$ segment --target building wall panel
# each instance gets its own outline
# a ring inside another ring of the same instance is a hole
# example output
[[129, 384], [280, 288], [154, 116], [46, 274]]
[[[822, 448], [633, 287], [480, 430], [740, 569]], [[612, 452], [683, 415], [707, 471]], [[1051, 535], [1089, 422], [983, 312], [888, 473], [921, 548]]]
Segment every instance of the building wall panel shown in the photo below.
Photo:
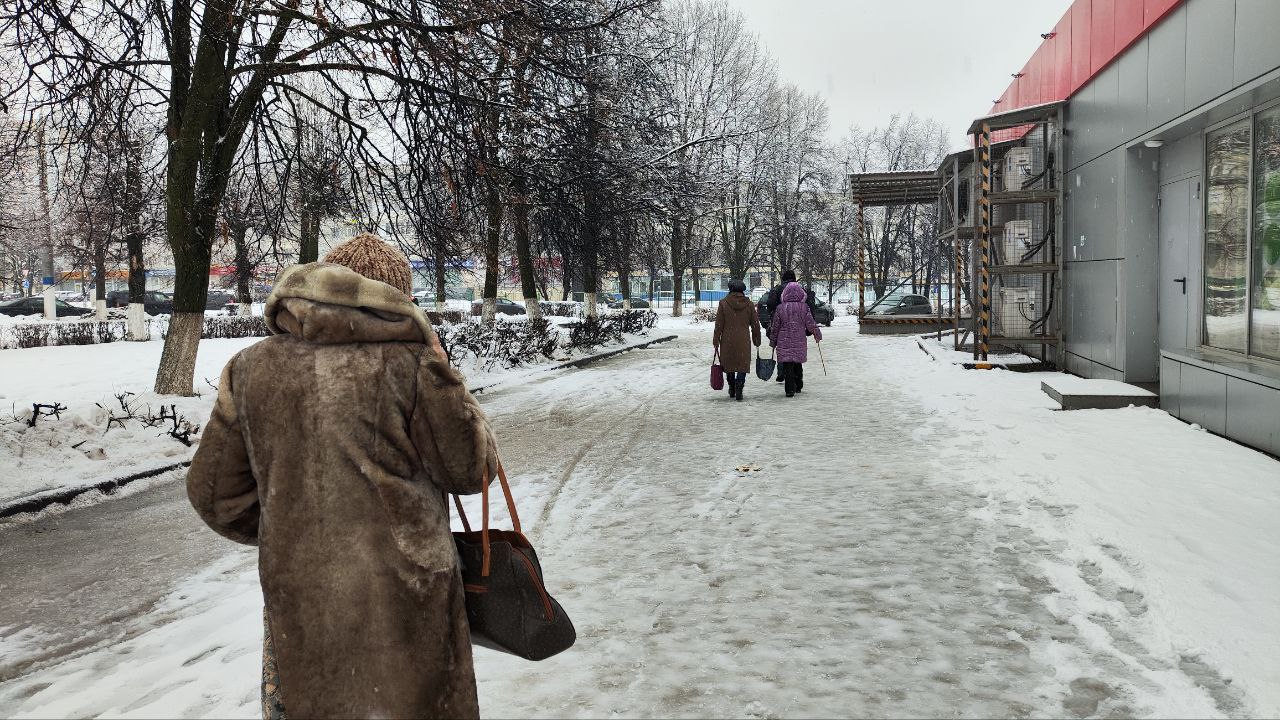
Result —
[[1207, 429], [1217, 433], [1226, 433], [1226, 384], [1227, 376], [1188, 364], [1183, 363], [1180, 372], [1180, 394], [1179, 401], [1180, 417], [1186, 421], [1196, 423]]
[[1185, 66], [1186, 74], [1185, 105], [1187, 109], [1194, 108], [1221, 94], [1234, 85], [1232, 81], [1235, 55], [1235, 35], [1236, 27], [1234, 2], [1213, 2], [1191, 1], [1185, 7], [1187, 33]]
[[1239, 85], [1280, 66], [1280, 42], [1277, 38], [1280, 33], [1280, 3], [1275, 0], [1236, 0], [1234, 66], [1234, 85]]
[[1120, 142], [1126, 142], [1147, 131], [1147, 41], [1145, 37], [1140, 39], [1122, 55], [1116, 65], [1118, 98], [1113, 120], [1117, 128], [1117, 134]]
[[1147, 124], [1149, 128], [1159, 126], [1184, 112], [1186, 77], [1186, 19], [1185, 6], [1175, 11], [1148, 35], [1148, 107]]
[[1126, 382], [1152, 382], [1158, 378], [1158, 330], [1157, 317], [1159, 274], [1159, 244], [1157, 195], [1159, 188], [1158, 151], [1142, 147], [1117, 150], [1119, 188], [1118, 201], [1119, 255], [1124, 258], [1120, 286], [1121, 326], [1119, 332], [1122, 362]]
[[1280, 391], [1233, 377], [1226, 377], [1227, 395], [1226, 434], [1247, 444], [1275, 454], [1280, 454]]
[[1179, 404], [1180, 390], [1180, 371], [1182, 363], [1166, 358], [1160, 358], [1160, 385], [1159, 389], [1160, 399], [1160, 407], [1175, 417], [1181, 417]]
[[1202, 137], [1198, 132], [1178, 140], [1166, 143], [1159, 151], [1160, 184], [1166, 184], [1200, 172], [1203, 152], [1203, 146]]

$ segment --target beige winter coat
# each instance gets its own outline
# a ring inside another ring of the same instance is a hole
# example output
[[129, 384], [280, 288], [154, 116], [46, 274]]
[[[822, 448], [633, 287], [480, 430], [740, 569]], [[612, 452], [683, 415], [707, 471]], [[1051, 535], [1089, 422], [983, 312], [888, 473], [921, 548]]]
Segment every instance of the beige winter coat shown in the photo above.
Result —
[[761, 342], [761, 330], [757, 311], [753, 303], [741, 292], [731, 292], [719, 302], [713, 335], [713, 345], [719, 348], [720, 361], [725, 372], [752, 372], [752, 346], [758, 347]]
[[439, 343], [422, 313], [401, 292], [338, 265], [315, 263], [293, 267], [279, 279], [266, 307], [267, 323], [276, 334], [236, 354], [223, 370], [217, 399], [189, 472], [187, 484], [191, 504], [210, 527], [236, 542], [259, 546], [260, 579], [278, 662], [280, 698], [289, 717], [477, 717], [478, 708], [463, 590], [443, 492], [478, 493], [497, 461], [489, 423], [456, 372], [436, 354]]

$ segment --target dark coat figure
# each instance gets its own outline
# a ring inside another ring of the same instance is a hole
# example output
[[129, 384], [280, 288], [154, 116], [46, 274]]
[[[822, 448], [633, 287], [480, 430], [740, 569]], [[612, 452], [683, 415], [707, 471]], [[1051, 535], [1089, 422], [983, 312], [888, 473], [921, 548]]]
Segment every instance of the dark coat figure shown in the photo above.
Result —
[[713, 336], [713, 346], [718, 348], [720, 361], [725, 371], [728, 375], [729, 396], [742, 400], [742, 389], [752, 364], [752, 348], [761, 345], [761, 327], [755, 305], [744, 294], [745, 286], [737, 280], [730, 284], [731, 291], [718, 305]]
[[[260, 579], [266, 608], [263, 714], [303, 717], [478, 717], [478, 706], [464, 593], [444, 493], [479, 493], [498, 465], [490, 423], [444, 355], [426, 318], [408, 297], [408, 264], [401, 254], [403, 288], [369, 278], [380, 274], [322, 262], [296, 266], [279, 277], [264, 313], [274, 335], [236, 354], [222, 372], [217, 401], [187, 476], [191, 505], [209, 526], [232, 541], [259, 546]], [[374, 236], [347, 260], [359, 269], [370, 253], [395, 252]]]
[[812, 334], [817, 342], [822, 339], [821, 331], [814, 320], [811, 310], [805, 302], [806, 294], [799, 284], [794, 282], [787, 285], [782, 294], [782, 302], [772, 316], [770, 332], [770, 343], [776, 350], [787, 397], [791, 397], [803, 389], [803, 363], [807, 362], [807, 336]]

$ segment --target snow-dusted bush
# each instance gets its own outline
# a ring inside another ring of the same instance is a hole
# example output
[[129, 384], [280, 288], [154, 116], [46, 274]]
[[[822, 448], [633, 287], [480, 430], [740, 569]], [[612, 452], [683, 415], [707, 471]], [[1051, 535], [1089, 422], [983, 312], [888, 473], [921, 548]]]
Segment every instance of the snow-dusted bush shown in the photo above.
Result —
[[92, 320], [65, 320], [61, 321], [33, 320], [34, 321], [0, 325], [0, 349], [20, 349], [51, 346], [80, 345], [116, 342], [124, 339], [126, 335], [126, 323], [121, 320], [111, 320], [100, 322]]
[[561, 317], [582, 317], [584, 304], [579, 302], [562, 302], [540, 301], [539, 306], [544, 316]]
[[715, 308], [703, 307], [698, 307], [693, 310], [691, 314], [691, 322], [695, 323], [714, 322], [716, 314]]
[[469, 323], [469, 313], [465, 311], [456, 309], [447, 309], [443, 311], [429, 310], [424, 310], [430, 323], [434, 326], [442, 325], [446, 323], [457, 324]]
[[451, 364], [458, 367], [469, 358], [473, 358], [481, 369], [487, 370], [499, 365], [505, 368], [519, 367], [536, 361], [540, 358], [552, 359], [560, 341], [560, 332], [555, 326], [544, 320], [514, 321], [485, 324], [476, 323], [446, 324], [435, 328]]
[[[204, 319], [201, 336], [202, 339], [226, 339], [252, 337], [266, 337], [271, 334], [263, 317], [255, 316], [207, 315]], [[151, 320], [153, 331], [158, 327], [161, 337], [167, 337], [169, 323], [168, 315]]]

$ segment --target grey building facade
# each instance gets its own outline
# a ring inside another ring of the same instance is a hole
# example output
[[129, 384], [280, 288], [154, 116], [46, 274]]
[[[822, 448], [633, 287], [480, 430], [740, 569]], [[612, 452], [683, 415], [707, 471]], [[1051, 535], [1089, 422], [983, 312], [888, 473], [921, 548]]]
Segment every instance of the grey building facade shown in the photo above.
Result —
[[1273, 454], [1280, 454], [1280, 0], [1185, 0], [1068, 98], [1065, 117], [1064, 288], [1062, 318], [1067, 369], [1084, 377], [1159, 383], [1162, 407], [1179, 418]]

